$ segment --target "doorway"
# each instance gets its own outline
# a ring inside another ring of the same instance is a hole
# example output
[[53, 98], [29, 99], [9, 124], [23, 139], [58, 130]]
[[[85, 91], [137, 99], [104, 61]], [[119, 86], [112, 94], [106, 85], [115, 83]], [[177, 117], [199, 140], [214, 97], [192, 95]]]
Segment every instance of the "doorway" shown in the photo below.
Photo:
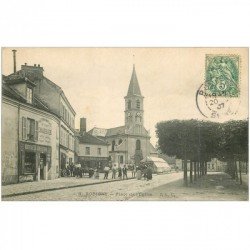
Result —
[[40, 180], [45, 180], [45, 173], [46, 159], [46, 154], [41, 153], [40, 156]]

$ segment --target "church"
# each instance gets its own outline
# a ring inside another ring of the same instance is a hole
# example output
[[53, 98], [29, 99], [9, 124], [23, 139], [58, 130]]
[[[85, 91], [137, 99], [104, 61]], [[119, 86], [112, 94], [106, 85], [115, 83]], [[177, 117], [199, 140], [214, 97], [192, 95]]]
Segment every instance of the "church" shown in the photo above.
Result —
[[144, 98], [141, 92], [135, 69], [135, 65], [133, 65], [133, 69], [131, 78], [127, 94], [124, 98], [125, 100], [125, 125], [123, 126], [113, 128], [105, 129], [95, 127], [88, 132], [92, 135], [104, 140], [108, 142], [109, 146], [109, 155], [113, 165], [116, 164], [116, 166], [122, 166], [125, 164], [133, 164], [138, 165], [141, 160], [148, 156], [157, 156], [157, 151], [150, 142], [150, 137], [149, 133], [144, 126], [144, 106], [143, 104]]

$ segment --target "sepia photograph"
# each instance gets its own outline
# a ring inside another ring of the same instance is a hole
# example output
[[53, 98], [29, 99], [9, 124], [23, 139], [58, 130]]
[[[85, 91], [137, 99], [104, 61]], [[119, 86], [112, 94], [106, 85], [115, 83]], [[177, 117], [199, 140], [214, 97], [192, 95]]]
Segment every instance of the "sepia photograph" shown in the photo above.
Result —
[[157, 48], [86, 48], [2, 47], [1, 160], [2, 201], [248, 201], [248, 125], [248, 62], [249, 48], [173, 48], [169, 47]]

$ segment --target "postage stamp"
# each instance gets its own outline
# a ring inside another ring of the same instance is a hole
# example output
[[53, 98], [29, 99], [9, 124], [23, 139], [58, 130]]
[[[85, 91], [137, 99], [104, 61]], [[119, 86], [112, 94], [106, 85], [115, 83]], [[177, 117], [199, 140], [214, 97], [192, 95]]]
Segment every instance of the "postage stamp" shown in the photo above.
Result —
[[240, 84], [240, 59], [239, 55], [206, 55], [205, 74], [205, 88], [206, 94], [214, 96], [235, 97], [239, 97], [240, 93], [239, 82]]

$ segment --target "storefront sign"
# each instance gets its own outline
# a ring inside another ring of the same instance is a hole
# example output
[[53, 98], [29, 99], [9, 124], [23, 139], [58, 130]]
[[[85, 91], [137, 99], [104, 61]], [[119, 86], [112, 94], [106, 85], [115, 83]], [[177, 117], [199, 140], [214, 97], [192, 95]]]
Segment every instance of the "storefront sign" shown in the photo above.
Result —
[[39, 120], [38, 131], [39, 135], [38, 137], [38, 141], [41, 143], [46, 143], [50, 144], [51, 140], [52, 128], [51, 123], [46, 119], [43, 118]]

